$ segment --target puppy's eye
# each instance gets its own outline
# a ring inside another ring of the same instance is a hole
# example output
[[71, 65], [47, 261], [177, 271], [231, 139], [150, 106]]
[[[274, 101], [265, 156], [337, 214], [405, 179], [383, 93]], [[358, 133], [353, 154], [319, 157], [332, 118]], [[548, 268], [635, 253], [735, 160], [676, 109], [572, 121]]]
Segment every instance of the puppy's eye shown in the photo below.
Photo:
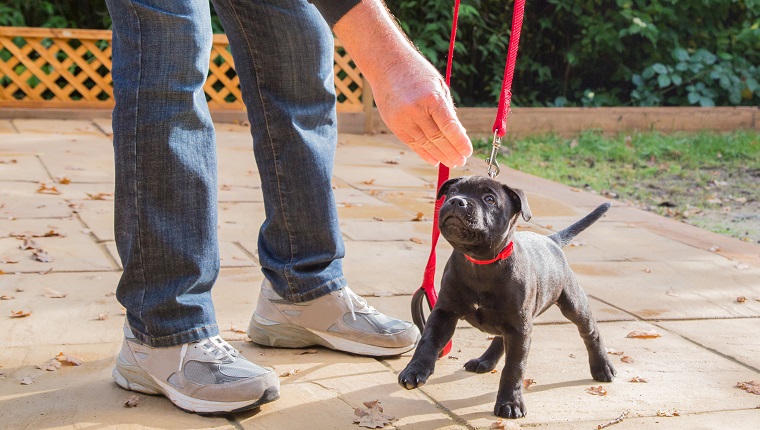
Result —
[[487, 195], [484, 197], [484, 201], [488, 204], [493, 205], [496, 203], [496, 200], [494, 196], [492, 195]]

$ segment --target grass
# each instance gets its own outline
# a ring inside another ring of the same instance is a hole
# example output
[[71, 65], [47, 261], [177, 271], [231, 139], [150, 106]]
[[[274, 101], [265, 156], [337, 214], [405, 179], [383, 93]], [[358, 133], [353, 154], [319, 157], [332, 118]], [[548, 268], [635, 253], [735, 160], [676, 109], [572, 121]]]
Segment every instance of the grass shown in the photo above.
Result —
[[[500, 164], [575, 187], [585, 189], [632, 203], [642, 208], [679, 219], [722, 234], [728, 234], [745, 240], [760, 241], [760, 133], [756, 131], [737, 131], [729, 133], [665, 134], [654, 132], [621, 134], [616, 136], [606, 136], [595, 130], [585, 132], [574, 138], [564, 138], [554, 135], [534, 136], [503, 142], [499, 159]], [[477, 151], [485, 157], [490, 150], [490, 140], [479, 140], [474, 143]]]

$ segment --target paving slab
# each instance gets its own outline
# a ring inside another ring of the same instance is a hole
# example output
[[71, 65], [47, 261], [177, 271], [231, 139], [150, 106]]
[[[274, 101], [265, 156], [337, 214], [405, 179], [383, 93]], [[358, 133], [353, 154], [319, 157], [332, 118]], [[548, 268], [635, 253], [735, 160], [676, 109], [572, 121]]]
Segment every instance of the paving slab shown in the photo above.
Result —
[[2, 119], [1, 121], [0, 119], [0, 134], [17, 134], [17, 131], [13, 125], [11, 120], [6, 119]]
[[67, 202], [63, 198], [55, 199], [40, 194], [16, 193], [9, 191], [6, 184], [0, 182], [0, 218], [11, 219], [33, 219], [56, 218], [64, 218], [72, 216], [73, 213]]
[[[760, 317], [748, 318], [711, 320], [707, 321], [702, 320], [682, 321], [660, 321], [658, 325], [684, 337], [704, 347], [715, 351], [753, 368], [760, 374], [760, 339], [758, 335], [760, 327]], [[760, 296], [748, 300], [760, 301]]]
[[13, 184], [6, 181], [44, 182], [50, 180], [47, 172], [38, 157], [34, 155], [24, 154], [16, 154], [8, 153], [9, 155], [4, 154], [5, 151], [0, 151], [0, 178], [3, 188], [13, 186]]
[[59, 120], [51, 119], [12, 119], [13, 124], [20, 134], [72, 134], [83, 135], [90, 134], [103, 135], [103, 132], [90, 120], [73, 120], [63, 119]]

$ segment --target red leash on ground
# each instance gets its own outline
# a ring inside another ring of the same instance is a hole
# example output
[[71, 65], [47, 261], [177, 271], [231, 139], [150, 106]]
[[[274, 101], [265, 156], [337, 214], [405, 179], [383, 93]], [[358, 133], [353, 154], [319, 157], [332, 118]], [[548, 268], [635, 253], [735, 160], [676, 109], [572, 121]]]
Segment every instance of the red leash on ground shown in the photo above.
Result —
[[[491, 154], [487, 160], [488, 164], [488, 175], [494, 178], [499, 174], [499, 168], [495, 158], [500, 144], [500, 140], [506, 132], [507, 117], [510, 111], [511, 97], [511, 90], [524, 11], [525, 0], [515, 0], [511, 33], [508, 48], [508, 52], [496, 119], [493, 128], [494, 135]], [[436, 268], [436, 246], [440, 235], [439, 222], [439, 211], [445, 199], [445, 195], [435, 202], [432, 232], [431, 252], [424, 272], [422, 285], [414, 294], [412, 298], [412, 313], [413, 321], [420, 331], [424, 330], [425, 323], [423, 298], [427, 299], [428, 307], [432, 311], [438, 297], [434, 284]], [[460, 0], [455, 0], [450, 41], [445, 78], [446, 84], [450, 86], [451, 74], [459, 10]], [[449, 168], [441, 164], [439, 167], [437, 185], [436, 189], [440, 190], [442, 185], [449, 177]], [[451, 350], [452, 344], [450, 340], [440, 353], [441, 357], [447, 355]]]

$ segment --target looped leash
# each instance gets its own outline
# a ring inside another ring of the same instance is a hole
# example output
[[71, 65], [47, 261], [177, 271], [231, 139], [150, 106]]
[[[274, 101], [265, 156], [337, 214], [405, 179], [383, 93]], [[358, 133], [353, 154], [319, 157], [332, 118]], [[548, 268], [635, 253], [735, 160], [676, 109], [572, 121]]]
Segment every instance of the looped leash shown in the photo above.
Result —
[[[515, 0], [512, 25], [505, 70], [496, 118], [493, 128], [494, 135], [491, 153], [486, 160], [488, 164], [488, 176], [495, 178], [501, 172], [496, 159], [501, 142], [501, 137], [505, 136], [507, 117], [510, 111], [512, 82], [513, 78], [521, 28], [523, 20], [525, 0]], [[412, 298], [412, 316], [414, 324], [423, 332], [425, 323], [423, 297], [427, 301], [429, 310], [433, 309], [437, 300], [437, 294], [434, 283], [436, 264], [436, 247], [440, 233], [439, 224], [439, 213], [446, 196], [442, 196], [435, 204], [430, 255], [424, 273], [422, 285], [414, 294]], [[459, 11], [460, 0], [455, 0], [445, 79], [446, 83], [450, 88], [450, 83]], [[443, 184], [449, 177], [449, 168], [440, 163], [436, 190], [440, 191]], [[450, 352], [452, 345], [451, 339], [440, 353], [441, 358]]]

